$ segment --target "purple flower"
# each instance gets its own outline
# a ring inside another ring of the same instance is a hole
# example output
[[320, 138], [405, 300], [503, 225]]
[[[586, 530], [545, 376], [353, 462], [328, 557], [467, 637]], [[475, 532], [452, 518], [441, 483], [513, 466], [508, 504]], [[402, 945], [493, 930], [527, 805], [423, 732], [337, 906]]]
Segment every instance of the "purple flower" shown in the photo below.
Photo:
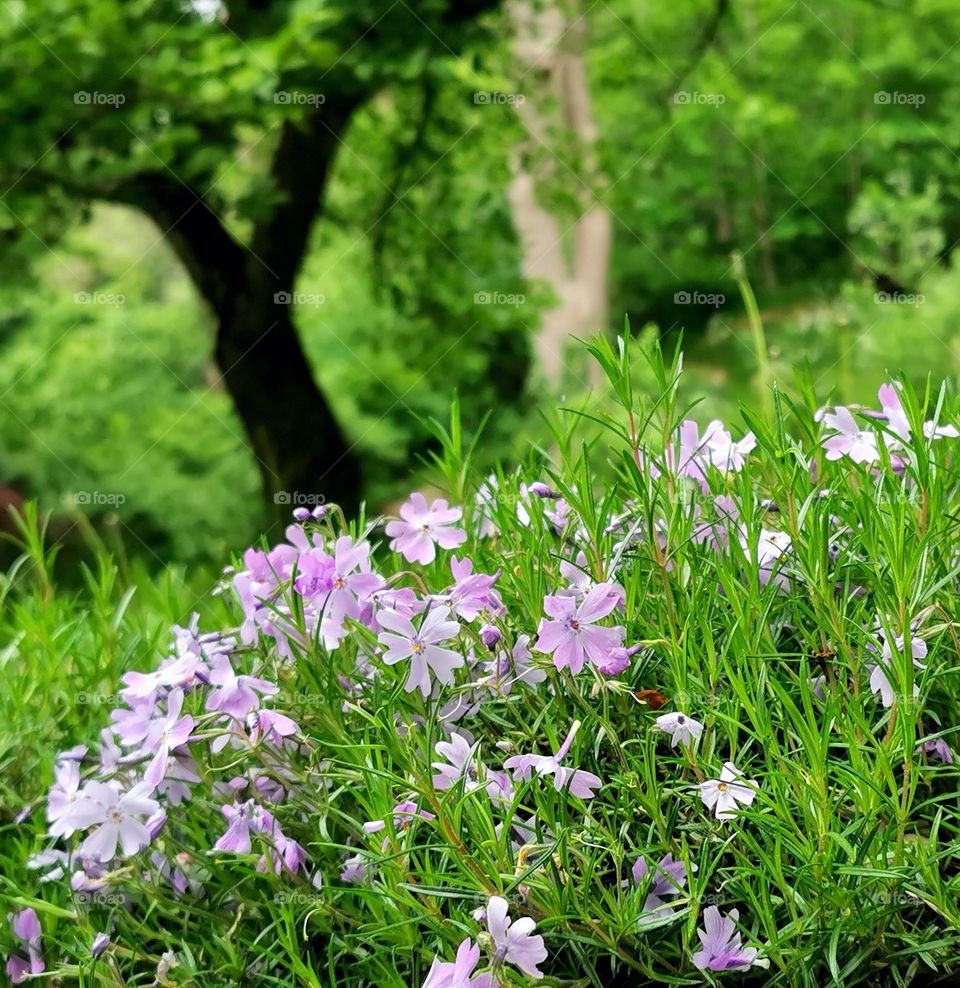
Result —
[[273, 695], [279, 691], [277, 685], [266, 680], [249, 675], [237, 674], [234, 670], [227, 655], [216, 656], [212, 663], [209, 677], [211, 685], [216, 688], [210, 692], [206, 704], [206, 709], [221, 712], [238, 720], [244, 720], [249, 712], [257, 708], [260, 702], [258, 694]]
[[103, 932], [97, 932], [91, 945], [91, 954], [93, 958], [99, 958], [106, 950], [110, 943], [111, 939], [109, 935]]
[[27, 958], [14, 953], [7, 959], [6, 970], [12, 982], [18, 984], [24, 981], [30, 975], [40, 974], [46, 969], [41, 955], [42, 943], [42, 932], [37, 915], [32, 908], [27, 908], [9, 917], [12, 931], [14, 936], [26, 950]]
[[151, 842], [150, 832], [141, 818], [153, 816], [161, 807], [151, 796], [154, 787], [142, 781], [127, 792], [123, 792], [113, 785], [91, 780], [83, 789], [81, 795], [64, 820], [76, 829], [84, 829], [91, 826], [97, 826], [85, 839], [79, 849], [80, 855], [106, 864], [116, 856], [118, 842], [125, 856], [135, 854]]
[[484, 664], [485, 677], [482, 682], [505, 695], [509, 694], [514, 683], [523, 682], [529, 685], [534, 685], [544, 681], [547, 675], [545, 670], [533, 664], [529, 645], [531, 636], [523, 634], [518, 636], [511, 653], [501, 650], [496, 659]]
[[725, 472], [739, 472], [745, 464], [746, 456], [756, 447], [756, 438], [752, 431], [746, 433], [742, 439], [735, 442], [732, 438], [731, 433], [723, 428], [723, 424], [718, 420], [712, 420], [705, 428], [701, 444], [704, 448], [705, 457], [712, 465]]
[[[667, 853], [656, 866], [647, 888], [647, 894], [643, 908], [645, 914], [657, 914], [649, 918], [659, 918], [672, 912], [672, 907], [664, 902], [665, 897], [681, 893], [687, 881], [686, 865], [683, 861], [675, 861], [671, 853]], [[646, 857], [638, 857], [632, 868], [632, 879], [635, 885], [642, 886], [648, 880], [649, 866]], [[697, 865], [691, 864], [692, 870], [696, 870]]]
[[315, 601], [319, 598], [321, 602], [333, 587], [334, 559], [321, 548], [313, 547], [299, 555], [297, 562], [297, 577], [294, 582], [293, 587], [296, 593], [305, 598]]
[[929, 755], [937, 758], [945, 764], [952, 765], [954, 761], [954, 757], [950, 748], [942, 738], [935, 738], [922, 742], [917, 748], [918, 751], [922, 750]]
[[439, 647], [439, 643], [454, 639], [460, 634], [459, 622], [449, 620], [450, 610], [444, 606], [431, 608], [417, 630], [408, 618], [395, 611], [384, 610], [377, 613], [378, 624], [386, 630], [380, 633], [378, 641], [388, 649], [381, 658], [385, 664], [392, 665], [407, 658], [411, 659], [409, 674], [404, 687], [407, 693], [419, 688], [425, 700], [431, 693], [431, 671], [442, 684], [453, 683], [455, 669], [466, 664], [463, 655], [451, 649]]
[[193, 685], [205, 668], [205, 664], [199, 656], [191, 652], [183, 656], [167, 659], [152, 673], [128, 672], [121, 679], [127, 686], [120, 693], [125, 702], [132, 705], [139, 700], [153, 700], [158, 690], [178, 687], [185, 688]]
[[462, 941], [458, 948], [455, 962], [445, 962], [435, 958], [422, 988], [494, 988], [494, 984], [489, 973], [473, 974], [480, 958], [480, 948], [468, 938]]
[[743, 778], [743, 774], [737, 769], [733, 763], [728, 761], [724, 763], [719, 780], [708, 780], [698, 785], [703, 803], [709, 808], [715, 809], [715, 816], [721, 820], [735, 819], [738, 803], [749, 807], [755, 799], [757, 788], [756, 780], [737, 781]]
[[365, 859], [360, 855], [355, 855], [345, 860], [343, 868], [340, 873], [340, 877], [342, 881], [348, 884], [361, 884], [366, 881], [368, 869], [368, 865]]
[[229, 804], [221, 806], [221, 811], [228, 821], [228, 829], [217, 841], [214, 846], [215, 850], [239, 853], [250, 853], [252, 848], [251, 834], [275, 833], [277, 828], [272, 814], [251, 799], [241, 804]]
[[444, 499], [434, 500], [429, 506], [421, 493], [415, 492], [399, 510], [400, 520], [389, 521], [385, 528], [386, 534], [391, 537], [390, 548], [402, 554], [408, 562], [418, 562], [426, 566], [435, 560], [437, 546], [443, 549], [453, 549], [466, 542], [466, 532], [452, 526], [462, 518], [462, 511], [458, 508], [450, 508]]
[[[415, 802], [408, 800], [394, 806], [392, 819], [394, 830], [399, 832], [408, 829], [414, 819], [419, 818], [427, 820], [435, 819], [435, 815], [425, 810], [420, 809]], [[386, 819], [368, 821], [363, 824], [363, 831], [369, 834], [376, 833], [386, 829], [387, 825]]]
[[629, 667], [632, 656], [641, 650], [642, 646], [636, 645], [628, 648], [622, 647], [613, 648], [604, 661], [598, 664], [598, 669], [603, 675], [613, 677], [621, 674]]
[[513, 756], [504, 762], [504, 767], [512, 770], [515, 778], [522, 781], [528, 780], [534, 772], [540, 776], [553, 775], [556, 791], [567, 789], [574, 795], [587, 800], [595, 795], [593, 790], [602, 785], [602, 780], [592, 773], [577, 769], [571, 769], [560, 764], [568, 752], [580, 726], [580, 721], [575, 721], [562, 745], [554, 755], [546, 756], [531, 754]]
[[[766, 586], [771, 583], [782, 590], [789, 588], [789, 578], [783, 571], [783, 564], [792, 549], [792, 541], [788, 533], [776, 530], [761, 529], [757, 540], [756, 551], [758, 566], [758, 575], [760, 586]], [[742, 528], [740, 538], [740, 544], [749, 559], [751, 555], [749, 535], [746, 528]]]
[[184, 695], [182, 689], [175, 689], [167, 696], [167, 714], [152, 720], [143, 747], [143, 752], [154, 752], [155, 756], [144, 773], [144, 781], [154, 788], [162, 782], [166, 774], [168, 762], [171, 752], [191, 742], [191, 735], [194, 725], [194, 719], [191, 715], [180, 716]]
[[[886, 420], [888, 427], [900, 441], [907, 443], [911, 440], [911, 428], [899, 392], [903, 388], [899, 382], [882, 384], [877, 392], [881, 407], [880, 416]], [[941, 438], [956, 438], [960, 434], [954, 426], [949, 424], [941, 426], [934, 421], [926, 421], [923, 426], [923, 434], [929, 440]]]
[[502, 636], [500, 631], [495, 625], [487, 623], [483, 625], [480, 630], [480, 636], [483, 643], [487, 648], [493, 650], [500, 640]]
[[350, 536], [342, 536], [336, 540], [333, 557], [315, 548], [299, 558], [301, 573], [294, 585], [297, 592], [309, 599], [314, 609], [322, 614], [320, 630], [324, 646], [329, 649], [337, 647], [344, 636], [344, 619], [360, 620], [365, 601], [384, 586], [383, 578], [371, 571], [369, 544], [363, 541], [355, 542]]
[[486, 912], [487, 927], [496, 947], [494, 964], [507, 962], [528, 975], [538, 979], [544, 976], [537, 966], [546, 960], [548, 955], [542, 936], [533, 934], [537, 923], [531, 918], [525, 917], [512, 921], [508, 915], [508, 902], [497, 895], [489, 899]]
[[[706, 427], [701, 438], [696, 421], [686, 419], [679, 427], [677, 435], [678, 443], [669, 445], [665, 454], [666, 463], [679, 475], [687, 476], [697, 481], [703, 489], [707, 489], [706, 471], [711, 465], [725, 472], [737, 472], [742, 469], [747, 454], [754, 449], [756, 442], [754, 434], [750, 431], [739, 442], [734, 442], [730, 433], [719, 420], [712, 420]], [[648, 466], [654, 479], [660, 475], [660, 471], [652, 461]]]
[[114, 732], [124, 746], [139, 745], [147, 736], [154, 716], [156, 704], [156, 691], [144, 699], [133, 697], [128, 700], [129, 708], [118, 708], [111, 711], [110, 716]]
[[756, 948], [749, 947], [745, 948], [741, 945], [741, 937], [735, 925], [739, 917], [738, 911], [734, 909], [724, 918], [715, 906], [710, 906], [704, 912], [704, 929], [698, 929], [698, 936], [701, 942], [702, 949], [693, 955], [693, 963], [700, 970], [724, 971], [729, 970], [745, 970], [754, 964], [758, 952]]
[[697, 743], [703, 732], [704, 725], [681, 712], [662, 714], [656, 718], [655, 723], [658, 729], [672, 735], [670, 743], [673, 748], [680, 744], [691, 746]]
[[534, 646], [537, 651], [552, 653], [555, 666], [559, 670], [567, 667], [575, 675], [581, 671], [587, 658], [597, 666], [606, 662], [612, 650], [622, 646], [625, 630], [621, 627], [602, 627], [595, 623], [612, 612], [623, 599], [623, 589], [617, 583], [601, 583], [594, 586], [579, 605], [572, 596], [545, 596], [544, 609], [547, 615], [555, 620], [541, 619], [538, 631], [538, 639]]
[[473, 563], [468, 557], [460, 561], [455, 555], [451, 560], [451, 570], [456, 583], [441, 594], [433, 596], [439, 603], [449, 606], [464, 621], [471, 623], [485, 610], [496, 613], [503, 609], [501, 597], [493, 587], [500, 575], [499, 570], [494, 574], [473, 573]]
[[533, 494], [538, 497], [546, 499], [557, 500], [561, 498], [560, 494], [552, 489], [546, 484], [539, 481], [535, 481], [530, 484], [527, 489]]
[[278, 746], [282, 745], [285, 739], [299, 733], [300, 729], [296, 722], [289, 717], [274, 710], [262, 709], [250, 714], [248, 718], [251, 741], [255, 744], [261, 737], [266, 741]]
[[452, 733], [449, 742], [438, 742], [435, 747], [436, 753], [447, 761], [432, 762], [432, 767], [438, 770], [432, 780], [434, 788], [438, 791], [446, 791], [456, 785], [463, 779], [466, 791], [485, 787], [491, 798], [507, 802], [512, 796], [512, 787], [507, 773], [491, 772], [476, 756], [476, 747], [471, 745], [468, 740], [458, 733]]
[[[285, 867], [291, 874], [296, 874], [308, 858], [306, 850], [294, 840], [288, 837], [281, 832], [278, 825], [273, 821], [273, 853], [270, 857], [274, 874], [279, 875]], [[264, 872], [268, 871], [268, 859], [265, 854], [258, 860], [257, 871]]]

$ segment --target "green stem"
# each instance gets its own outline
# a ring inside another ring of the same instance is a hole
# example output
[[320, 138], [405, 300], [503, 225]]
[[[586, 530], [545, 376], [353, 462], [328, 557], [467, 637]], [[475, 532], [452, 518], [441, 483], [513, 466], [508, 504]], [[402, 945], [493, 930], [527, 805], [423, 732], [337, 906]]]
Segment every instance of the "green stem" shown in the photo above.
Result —
[[753, 341], [753, 347], [757, 363], [757, 382], [760, 402], [768, 421], [773, 422], [774, 416], [774, 405], [771, 387], [772, 380], [765, 333], [756, 300], [748, 279], [742, 254], [736, 250], [731, 256], [733, 272], [742, 296], [747, 313]]

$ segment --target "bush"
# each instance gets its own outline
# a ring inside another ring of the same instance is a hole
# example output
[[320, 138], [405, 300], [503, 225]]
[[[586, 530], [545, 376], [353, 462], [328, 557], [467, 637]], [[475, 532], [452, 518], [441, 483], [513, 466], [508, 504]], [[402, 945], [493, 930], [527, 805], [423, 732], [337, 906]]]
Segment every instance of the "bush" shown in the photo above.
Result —
[[[515, 985], [629, 985], [712, 980], [726, 970], [756, 984], [924, 983], [960, 968], [956, 846], [959, 819], [953, 735], [957, 717], [956, 406], [942, 394], [885, 384], [874, 413], [777, 399], [774, 420], [744, 410], [748, 430], [738, 439], [715, 421], [700, 431], [677, 403], [679, 369], [648, 353], [656, 400], [635, 392], [626, 346], [592, 343], [620, 409], [606, 418], [614, 463], [597, 485], [591, 461], [598, 448], [558, 431], [555, 459], [535, 476], [476, 476], [455, 420], [435, 464], [451, 502], [414, 493], [395, 519], [346, 522], [335, 508], [300, 511], [283, 544], [248, 550], [223, 582], [240, 619], [232, 631], [176, 628], [172, 650], [154, 671], [126, 672], [101, 746], [61, 752], [46, 806], [27, 814], [8, 850], [5, 887], [16, 918], [6, 940], [15, 973], [40, 965], [65, 977], [172, 984]], [[28, 880], [22, 858], [40, 851]]]

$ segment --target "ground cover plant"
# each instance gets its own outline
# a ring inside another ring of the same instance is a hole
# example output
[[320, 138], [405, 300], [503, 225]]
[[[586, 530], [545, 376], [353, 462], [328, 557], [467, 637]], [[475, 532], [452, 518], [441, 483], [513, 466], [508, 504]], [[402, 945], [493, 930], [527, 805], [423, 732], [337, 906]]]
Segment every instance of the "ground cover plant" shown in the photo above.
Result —
[[[298, 509], [282, 543], [250, 548], [220, 582], [218, 607], [232, 607], [233, 626], [197, 620], [174, 629], [170, 650], [132, 649], [101, 722], [57, 755], [45, 798], [28, 799], [3, 836], [6, 970], [14, 982], [57, 975], [66, 983], [489, 986], [739, 983], [784, 985], [949, 983], [959, 967], [957, 730], [957, 403], [941, 389], [919, 392], [891, 377], [873, 409], [820, 406], [811, 381], [799, 380], [800, 403], [774, 392], [739, 424], [706, 423], [677, 401], [681, 364], [645, 351], [655, 392], [637, 393], [628, 341], [591, 343], [617, 404], [602, 420], [557, 412], [554, 444], [521, 472], [478, 477], [455, 414], [434, 465], [441, 491], [413, 492], [394, 518], [346, 519], [335, 505]], [[578, 442], [600, 425], [610, 436], [603, 445]]]

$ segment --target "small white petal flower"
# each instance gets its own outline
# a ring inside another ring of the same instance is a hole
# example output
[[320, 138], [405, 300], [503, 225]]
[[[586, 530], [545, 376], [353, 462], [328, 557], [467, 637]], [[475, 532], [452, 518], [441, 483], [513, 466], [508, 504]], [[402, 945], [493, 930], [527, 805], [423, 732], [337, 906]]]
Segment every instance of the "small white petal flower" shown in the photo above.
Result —
[[718, 780], [708, 780], [698, 785], [703, 803], [709, 808], [714, 809], [716, 817], [721, 820], [734, 819], [739, 805], [749, 806], [754, 801], [758, 786], [755, 780], [746, 779], [733, 763], [728, 761], [724, 765]]

